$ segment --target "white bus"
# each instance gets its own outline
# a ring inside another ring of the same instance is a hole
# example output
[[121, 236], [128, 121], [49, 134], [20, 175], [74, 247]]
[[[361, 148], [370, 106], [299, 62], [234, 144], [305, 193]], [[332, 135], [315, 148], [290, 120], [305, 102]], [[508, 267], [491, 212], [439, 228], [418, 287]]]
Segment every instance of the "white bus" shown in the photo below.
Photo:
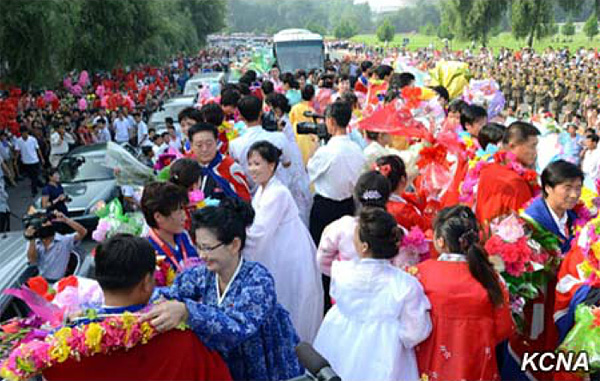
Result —
[[273, 40], [273, 49], [276, 60], [281, 72], [294, 72], [299, 69], [307, 70], [314, 69], [323, 69], [325, 58], [325, 48], [322, 36], [303, 29], [287, 29], [281, 31], [274, 35]]

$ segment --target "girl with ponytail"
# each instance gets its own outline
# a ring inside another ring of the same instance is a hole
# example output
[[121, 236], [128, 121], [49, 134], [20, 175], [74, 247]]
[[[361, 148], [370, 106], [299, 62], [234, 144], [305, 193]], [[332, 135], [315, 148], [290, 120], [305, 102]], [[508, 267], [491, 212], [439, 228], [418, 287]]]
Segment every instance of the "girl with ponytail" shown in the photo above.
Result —
[[479, 227], [473, 211], [465, 206], [454, 206], [440, 211], [434, 223], [434, 245], [440, 256], [435, 260], [428, 260], [417, 265], [415, 271], [432, 305], [431, 313], [433, 324], [433, 331], [429, 338], [420, 345], [417, 351], [419, 369], [431, 378], [435, 376], [440, 379], [449, 380], [465, 379], [472, 380], [490, 380], [499, 379], [495, 350], [496, 345], [508, 338], [512, 332], [513, 328], [508, 302], [508, 294], [499, 277], [488, 260], [488, 256], [481, 244]]

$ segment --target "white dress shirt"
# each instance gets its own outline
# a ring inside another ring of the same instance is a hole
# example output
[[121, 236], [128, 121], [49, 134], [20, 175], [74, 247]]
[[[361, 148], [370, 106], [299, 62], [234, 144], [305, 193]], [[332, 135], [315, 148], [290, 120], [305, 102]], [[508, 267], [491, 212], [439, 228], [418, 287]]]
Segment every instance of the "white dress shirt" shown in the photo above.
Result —
[[582, 163], [582, 170], [586, 178], [595, 184], [596, 180], [600, 177], [600, 148], [596, 148], [593, 150], [589, 150], [585, 152], [584, 157]]
[[121, 143], [128, 142], [129, 140], [129, 130], [130, 124], [128, 120], [126, 119], [117, 119], [114, 121], [115, 135], [115, 139], [117, 143]]
[[567, 237], [569, 236], [567, 227], [568, 215], [565, 211], [563, 217], [559, 218], [553, 210], [547, 203], [546, 205], [551, 215], [558, 228], [566, 238]]
[[38, 152], [39, 146], [36, 138], [32, 136], [28, 136], [27, 140], [25, 140], [21, 137], [18, 138], [16, 142], [15, 149], [21, 153], [21, 159], [22, 163], [27, 165], [31, 164], [35, 164], [39, 162]]
[[319, 148], [309, 160], [307, 164], [307, 169], [309, 174], [310, 180], [314, 185], [315, 193], [332, 200], [341, 201], [352, 197], [355, 184], [360, 175], [366, 160], [360, 147], [346, 135], [332, 137], [326, 145]]

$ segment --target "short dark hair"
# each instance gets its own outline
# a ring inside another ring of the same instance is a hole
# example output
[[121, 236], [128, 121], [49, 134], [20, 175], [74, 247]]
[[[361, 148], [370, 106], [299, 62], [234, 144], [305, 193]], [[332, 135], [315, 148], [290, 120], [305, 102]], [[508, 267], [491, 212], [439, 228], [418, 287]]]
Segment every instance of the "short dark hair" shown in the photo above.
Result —
[[489, 123], [482, 127], [478, 135], [477, 139], [481, 147], [485, 150], [489, 144], [497, 144], [501, 142], [503, 138], [506, 128], [504, 125], [497, 123]]
[[366, 73], [373, 65], [373, 64], [371, 61], [367, 60], [360, 63], [360, 69], [362, 73]]
[[290, 86], [290, 88], [295, 89], [299, 89], [299, 84], [293, 74], [289, 72], [285, 72], [287, 73], [283, 73], [280, 77], [281, 82]]
[[239, 91], [229, 88], [221, 92], [221, 96], [220, 103], [223, 106], [230, 106], [237, 107], [238, 103], [240, 99], [240, 95]]
[[412, 82], [416, 80], [416, 78], [412, 73], [406, 72], [402, 72], [404, 73], [400, 73], [398, 77], [398, 81], [397, 85], [399, 89], [401, 89], [405, 87], [410, 85]]
[[170, 182], [152, 182], [144, 187], [141, 203], [141, 208], [147, 223], [151, 228], [158, 228], [157, 222], [153, 215], [157, 212], [164, 216], [169, 216], [176, 211], [187, 206], [188, 200], [187, 191], [181, 187]]
[[358, 220], [358, 234], [361, 241], [367, 243], [370, 251], [373, 258], [378, 259], [390, 259], [394, 257], [398, 254], [400, 243], [403, 237], [403, 233], [393, 216], [382, 208], [365, 208], [360, 212]]
[[165, 123], [168, 124], [173, 124], [174, 122], [173, 118], [171, 117], [166, 117], [165, 119]]
[[391, 193], [390, 183], [388, 179], [378, 171], [373, 170], [364, 173], [359, 177], [354, 188], [354, 195], [355, 201], [359, 203], [361, 207], [374, 207], [385, 208]]
[[438, 85], [430, 88], [437, 93], [439, 97], [443, 98], [446, 102], [449, 102], [450, 100], [450, 96], [448, 91], [444, 86]]
[[266, 102], [270, 107], [271, 109], [280, 108], [284, 114], [290, 113], [291, 107], [289, 101], [285, 95], [278, 93], [272, 93], [267, 96]]
[[274, 93], [274, 86], [273, 82], [269, 80], [265, 80], [261, 85], [261, 89], [264, 95], [267, 96], [273, 93]]
[[220, 201], [219, 206], [209, 206], [196, 211], [192, 216], [192, 228], [194, 232], [198, 229], [203, 228], [211, 230], [220, 242], [226, 244], [230, 244], [237, 236], [241, 241], [241, 249], [244, 248], [246, 236], [246, 228], [252, 224], [254, 217], [254, 211], [249, 203], [239, 200], [230, 198], [226, 198]]
[[218, 140], [218, 130], [217, 126], [213, 125], [213, 124], [201, 122], [194, 125], [188, 130], [188, 137], [190, 141], [193, 141], [193, 136], [198, 133], [201, 132], [211, 132], [216, 140], [217, 138]]
[[455, 99], [449, 104], [448, 108], [448, 112], [458, 112], [461, 114], [463, 113], [463, 109], [469, 105], [463, 100], [461, 99]]
[[177, 160], [171, 165], [170, 170], [170, 182], [180, 186], [186, 190], [186, 191], [190, 188], [197, 183], [202, 173], [202, 169], [199, 163], [192, 159], [186, 158], [182, 158]]
[[460, 122], [462, 127], [466, 130], [466, 125], [475, 123], [478, 120], [482, 119], [486, 119], [488, 116], [486, 109], [481, 106], [474, 104], [467, 106], [463, 108], [460, 116]]
[[117, 234], [96, 247], [95, 254], [95, 276], [102, 289], [112, 291], [129, 291], [141, 282], [146, 275], [154, 273], [156, 265], [156, 257], [155, 250], [148, 240], [128, 234]]
[[380, 65], [375, 69], [375, 73], [380, 80], [382, 80], [387, 76], [392, 74], [393, 73], [393, 69], [391, 66], [387, 65]]
[[185, 108], [179, 112], [178, 117], [178, 121], [180, 124], [183, 119], [188, 118], [193, 120], [197, 122], [201, 122], [202, 120], [202, 116], [200, 112], [200, 111], [193, 107], [187, 107]]
[[307, 101], [308, 101], [312, 100], [315, 95], [315, 91], [314, 86], [310, 84], [306, 84], [304, 88], [301, 90], [301, 94], [302, 100]]
[[541, 176], [541, 180], [543, 196], [547, 198], [546, 186], [553, 188], [570, 180], [579, 179], [583, 182], [584, 178], [584, 174], [576, 165], [564, 160], [559, 160], [549, 164], [543, 171]]
[[213, 102], [204, 105], [200, 110], [201, 115], [204, 122], [212, 124], [215, 126], [220, 126], [223, 122], [225, 115], [221, 106]]
[[529, 123], [521, 121], [514, 122], [507, 128], [503, 138], [503, 142], [506, 146], [510, 143], [519, 144], [526, 142], [530, 137], [535, 136], [539, 136], [540, 134], [539, 130], [536, 127]]
[[248, 121], [253, 122], [259, 120], [260, 115], [262, 108], [262, 101], [257, 97], [252, 95], [248, 95], [241, 99], [238, 105], [238, 109], [242, 117]]
[[348, 91], [341, 94], [340, 99], [345, 102], [349, 103], [354, 107], [358, 102], [358, 98], [355, 93], [351, 91]]
[[597, 143], [600, 141], [600, 137], [598, 135], [594, 134], [590, 134], [586, 136], [586, 138], [591, 140], [592, 142]]
[[352, 117], [352, 105], [347, 102], [337, 100], [337, 101], [327, 106], [326, 113], [325, 112], [326, 117], [332, 118], [335, 120], [338, 127], [343, 128], [347, 127]]
[[271, 143], [267, 141], [259, 141], [251, 145], [249, 149], [247, 155], [247, 159], [255, 152], [259, 154], [267, 163], [271, 164], [275, 164], [275, 169], [277, 168], [282, 152], [281, 150]]

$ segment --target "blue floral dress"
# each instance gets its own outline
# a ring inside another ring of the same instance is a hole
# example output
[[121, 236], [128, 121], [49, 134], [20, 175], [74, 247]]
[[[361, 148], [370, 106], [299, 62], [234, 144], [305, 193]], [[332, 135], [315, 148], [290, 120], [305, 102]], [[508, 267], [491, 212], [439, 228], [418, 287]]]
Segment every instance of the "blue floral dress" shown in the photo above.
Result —
[[288, 312], [277, 301], [273, 278], [265, 267], [256, 262], [240, 260], [239, 266], [222, 296], [219, 291], [217, 275], [201, 266], [188, 269], [179, 274], [171, 287], [157, 289], [157, 294], [169, 299], [176, 299], [186, 304], [189, 315], [187, 323], [206, 346], [220, 352], [229, 367], [232, 377], [236, 380], [286, 380], [303, 374], [303, 370], [299, 363], [294, 350], [299, 341]]

